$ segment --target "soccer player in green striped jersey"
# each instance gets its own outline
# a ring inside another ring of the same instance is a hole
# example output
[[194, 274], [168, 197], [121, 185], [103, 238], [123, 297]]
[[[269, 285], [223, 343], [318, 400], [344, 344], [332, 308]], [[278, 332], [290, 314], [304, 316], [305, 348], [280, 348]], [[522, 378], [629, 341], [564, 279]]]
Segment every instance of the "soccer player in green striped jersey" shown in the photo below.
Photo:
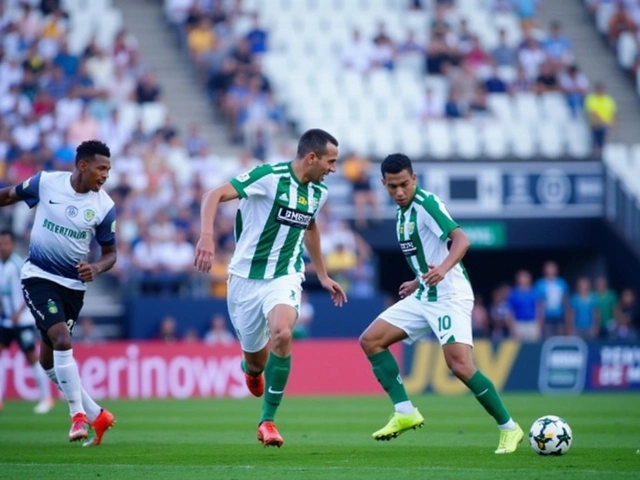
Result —
[[500, 430], [500, 442], [495, 454], [513, 453], [523, 438], [523, 432], [507, 411], [493, 383], [475, 367], [472, 356], [473, 341], [472, 336], [471, 313], [473, 302], [473, 292], [466, 272], [461, 261], [470, 244], [466, 235], [452, 218], [439, 198], [416, 185], [416, 177], [409, 158], [402, 154], [391, 154], [381, 164], [383, 184], [398, 207], [396, 217], [396, 234], [403, 254], [416, 276], [413, 280], [403, 283], [399, 291], [402, 300], [381, 313], [360, 337], [360, 344], [371, 363], [374, 374], [394, 404], [395, 411], [386, 425], [372, 434], [375, 440], [389, 440], [408, 430], [423, 426], [425, 420], [408, 398], [396, 361], [388, 349], [391, 345], [401, 341], [412, 343], [431, 329], [439, 339], [448, 367], [474, 394], [477, 400], [496, 421]]
[[319, 128], [304, 132], [298, 143], [296, 159], [290, 162], [273, 165], [264, 164], [242, 174], [204, 196], [201, 208], [201, 235], [196, 248], [195, 265], [200, 272], [207, 272], [211, 269], [214, 255], [213, 226], [219, 203], [240, 198], [235, 225], [236, 248], [228, 267], [229, 275], [227, 303], [230, 317], [242, 346], [244, 357], [242, 366], [249, 391], [258, 398], [264, 394], [262, 412], [258, 429], [258, 440], [266, 446], [282, 446], [283, 440], [274, 423], [275, 413], [281, 402], [290, 371], [292, 331], [298, 316], [305, 268], [302, 252], [305, 246], [313, 263], [322, 286], [329, 291], [336, 306], [342, 306], [347, 297], [341, 286], [327, 275], [322, 256], [319, 230], [315, 219], [327, 199], [327, 188], [321, 181], [329, 174], [336, 171], [339, 144], [334, 137]]

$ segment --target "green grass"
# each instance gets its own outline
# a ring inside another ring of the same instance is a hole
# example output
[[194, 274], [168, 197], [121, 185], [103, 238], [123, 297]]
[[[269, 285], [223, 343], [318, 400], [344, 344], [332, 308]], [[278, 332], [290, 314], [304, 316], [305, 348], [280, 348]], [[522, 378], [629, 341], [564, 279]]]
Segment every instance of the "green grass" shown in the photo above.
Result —
[[561, 457], [540, 457], [533, 453], [526, 439], [515, 454], [499, 456], [492, 454], [498, 442], [498, 433], [492, 421], [471, 396], [459, 397], [424, 396], [413, 399], [427, 420], [426, 428], [409, 432], [390, 442], [376, 443], [369, 434], [385, 423], [390, 412], [388, 401], [381, 397], [319, 398], [285, 398], [276, 421], [286, 443], [281, 449], [263, 448], [255, 439], [260, 400], [112, 401], [103, 403], [117, 416], [117, 426], [107, 433], [101, 447], [83, 448], [66, 440], [69, 426], [65, 405], [61, 402], [46, 417], [32, 414], [32, 404], [8, 402], [0, 416], [0, 479], [78, 478], [139, 479], [315, 479], [463, 479], [472, 480], [507, 478], [518, 480], [559, 478], [564, 479], [640, 479], [640, 395], [602, 395], [544, 397], [537, 395], [508, 395], [505, 400], [512, 414], [526, 431], [537, 417], [548, 413], [563, 416], [573, 428], [574, 442], [569, 453]]

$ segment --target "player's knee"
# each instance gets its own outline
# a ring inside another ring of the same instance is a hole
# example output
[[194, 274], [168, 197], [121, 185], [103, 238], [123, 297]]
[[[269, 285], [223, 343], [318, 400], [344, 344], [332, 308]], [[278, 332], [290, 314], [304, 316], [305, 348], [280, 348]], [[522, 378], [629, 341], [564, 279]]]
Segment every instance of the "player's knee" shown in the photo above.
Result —
[[281, 346], [290, 345], [292, 341], [293, 336], [291, 328], [287, 327], [276, 327], [271, 333], [271, 340], [274, 346]]
[[71, 338], [65, 324], [59, 323], [50, 328], [47, 333], [51, 342], [53, 346], [53, 350], [68, 350], [72, 348]]
[[458, 378], [463, 381], [470, 379], [473, 375], [475, 371], [475, 367], [471, 361], [470, 363], [467, 359], [459, 358], [450, 358], [446, 361], [452, 373]]
[[365, 354], [370, 355], [377, 352], [376, 351], [379, 343], [375, 341], [375, 339], [366, 331], [360, 335], [359, 339], [359, 343], [361, 347]]

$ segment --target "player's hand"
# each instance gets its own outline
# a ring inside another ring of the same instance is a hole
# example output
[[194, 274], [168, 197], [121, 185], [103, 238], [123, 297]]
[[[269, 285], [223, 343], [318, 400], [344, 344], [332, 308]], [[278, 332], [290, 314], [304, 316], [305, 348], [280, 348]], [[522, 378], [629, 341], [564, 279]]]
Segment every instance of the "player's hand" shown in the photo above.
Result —
[[96, 266], [85, 261], [81, 261], [76, 266], [78, 273], [79, 278], [85, 282], [90, 282], [94, 280], [98, 274], [98, 269]]
[[399, 289], [399, 294], [400, 298], [405, 298], [411, 295], [417, 289], [419, 285], [419, 281], [416, 279], [402, 283]]
[[422, 277], [430, 287], [435, 286], [443, 280], [446, 272], [441, 266], [429, 265], [428, 264], [429, 270], [426, 274], [425, 273]]
[[323, 278], [319, 278], [321, 284], [325, 289], [329, 291], [335, 306], [341, 307], [345, 303], [347, 302], [347, 297], [341, 285], [337, 282], [327, 276]]
[[196, 246], [196, 252], [194, 261], [194, 265], [199, 272], [207, 273], [212, 269], [215, 252], [215, 247], [212, 236], [208, 235], [201, 236]]

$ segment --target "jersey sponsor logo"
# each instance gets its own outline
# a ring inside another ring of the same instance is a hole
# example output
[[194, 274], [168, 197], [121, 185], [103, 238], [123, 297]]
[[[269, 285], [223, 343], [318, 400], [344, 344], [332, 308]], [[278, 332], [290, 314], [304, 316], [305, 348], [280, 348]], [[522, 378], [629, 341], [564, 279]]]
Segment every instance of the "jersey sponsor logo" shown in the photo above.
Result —
[[312, 214], [307, 213], [284, 207], [280, 207], [277, 212], [276, 216], [275, 221], [281, 224], [286, 226], [295, 228], [306, 229], [313, 218]]
[[411, 240], [406, 240], [408, 241], [403, 241], [399, 242], [403, 255], [407, 257], [417, 255], [417, 248]]
[[62, 235], [71, 238], [79, 240], [85, 240], [87, 237], [87, 231], [81, 231], [75, 230], [59, 225], [55, 224], [55, 223], [45, 219], [42, 226], [46, 229], [54, 233]]
[[250, 172], [246, 172], [241, 174], [236, 177], [236, 180], [240, 182], [245, 182], [250, 179]]
[[83, 214], [83, 217], [86, 222], [90, 222], [93, 221], [96, 215], [95, 211], [91, 209], [86, 209]]
[[68, 206], [66, 209], [66, 215], [70, 218], [74, 218], [76, 217], [78, 213], [78, 209], [75, 206], [71, 205], [73, 206]]

